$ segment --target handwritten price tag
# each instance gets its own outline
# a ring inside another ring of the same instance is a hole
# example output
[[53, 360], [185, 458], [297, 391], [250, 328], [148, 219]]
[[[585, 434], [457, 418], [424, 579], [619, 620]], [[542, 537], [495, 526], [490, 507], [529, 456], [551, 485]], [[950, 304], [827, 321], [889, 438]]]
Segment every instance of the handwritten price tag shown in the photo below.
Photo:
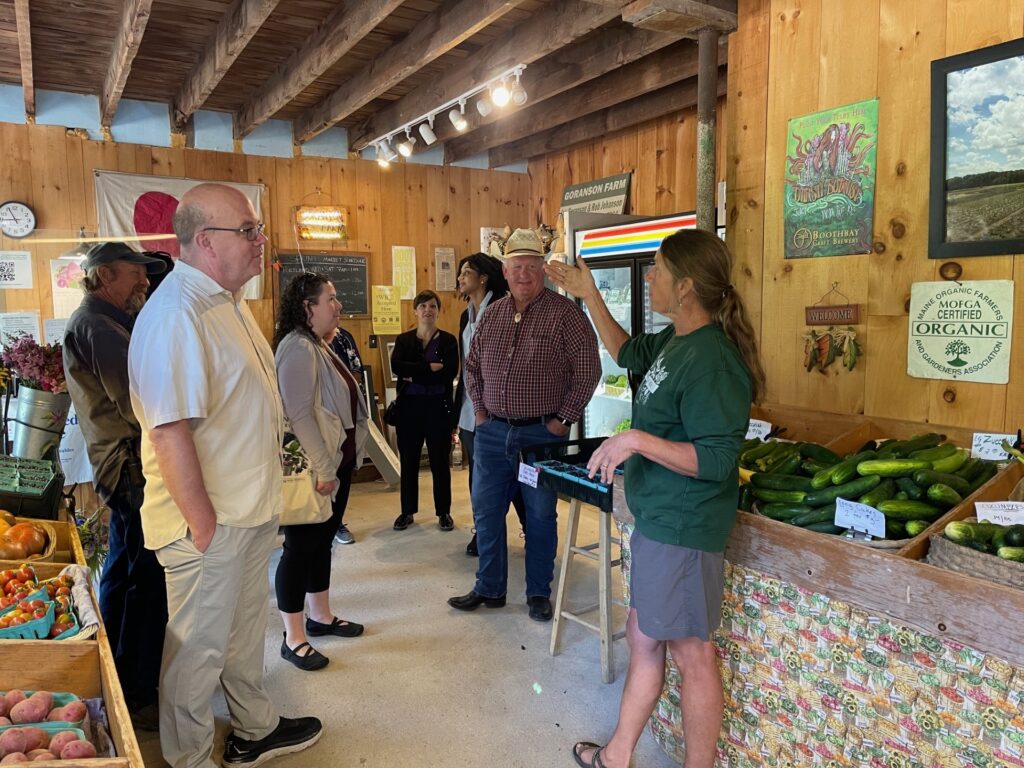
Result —
[[531, 487], [536, 488], [538, 484], [538, 479], [540, 470], [530, 465], [520, 462], [518, 474], [518, 480], [523, 483]]
[[972, 442], [971, 457], [998, 461], [1008, 459], [1008, 454], [1000, 445], [1005, 440], [1012, 445], [1016, 439], [1016, 434], [974, 433]]
[[754, 419], [749, 419], [748, 428], [745, 439], [757, 439], [764, 440], [771, 430], [772, 426], [770, 422]]
[[885, 516], [876, 509], [867, 505], [849, 501], [838, 497], [836, 501], [836, 511], [834, 522], [836, 526], [869, 534], [875, 538], [885, 538]]
[[1012, 501], [1004, 501], [1000, 502], [975, 502], [975, 514], [979, 521], [986, 521], [1003, 525], [1024, 524], [1024, 502]]

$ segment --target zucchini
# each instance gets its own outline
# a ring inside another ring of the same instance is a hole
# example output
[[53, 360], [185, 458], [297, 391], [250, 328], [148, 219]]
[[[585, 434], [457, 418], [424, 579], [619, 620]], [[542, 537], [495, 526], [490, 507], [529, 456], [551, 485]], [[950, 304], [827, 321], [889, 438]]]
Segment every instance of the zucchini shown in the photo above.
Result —
[[875, 475], [886, 477], [897, 477], [913, 475], [916, 471], [931, 468], [931, 463], [926, 461], [920, 461], [909, 459], [877, 459], [859, 462], [855, 471], [862, 476]]
[[1016, 524], [1008, 527], [1004, 537], [1004, 542], [1006, 546], [1015, 547], [1020, 547], [1024, 546], [1024, 525]]
[[845, 462], [840, 463], [819, 471], [811, 478], [811, 484], [813, 489], [818, 490], [825, 488], [832, 484], [831, 474]]
[[897, 540], [907, 538], [907, 532], [906, 525], [903, 521], [890, 519], [887, 518], [885, 522], [885, 538], [891, 540]]
[[777, 490], [796, 491], [807, 491], [812, 490], [811, 481], [809, 478], [794, 475], [770, 473], [756, 473], [751, 476], [750, 481], [755, 488], [765, 488]]
[[760, 442], [760, 440], [757, 445], [744, 451], [740, 455], [740, 462], [746, 464], [751, 464], [757, 459], [764, 457], [771, 453], [778, 445], [777, 441]]
[[906, 494], [909, 499], [916, 500], [922, 500], [924, 497], [924, 489], [920, 488], [910, 477], [900, 477], [895, 479], [896, 484], [900, 491]]
[[997, 556], [1003, 559], [1017, 562], [1024, 563], [1024, 547], [1013, 547], [1006, 546], [998, 548], [996, 552]]
[[968, 541], [975, 541], [986, 542], [991, 541], [994, 537], [1003, 527], [997, 524], [989, 523], [958, 521], [952, 521], [945, 526], [944, 534], [946, 538], [956, 543], [964, 544]]
[[981, 472], [971, 481], [970, 493], [972, 493], [989, 481], [997, 474], [998, 468], [995, 463], [986, 461]]
[[745, 484], [739, 487], [738, 509], [747, 512], [751, 511], [753, 499], [751, 484]]
[[959, 493], [949, 486], [942, 483], [937, 483], [932, 485], [928, 488], [926, 493], [928, 500], [940, 506], [950, 508], [962, 503], [963, 500]]
[[841, 533], [845, 530], [831, 522], [825, 521], [818, 523], [814, 523], [804, 526], [805, 530], [809, 530], [826, 534], [836, 535]]
[[812, 477], [821, 471], [834, 466], [834, 464], [823, 464], [811, 459], [806, 459], [801, 463], [800, 470], [809, 477]]
[[953, 473], [960, 469], [966, 462], [969, 457], [969, 451], [962, 449], [958, 449], [957, 452], [948, 457], [932, 462], [932, 469], [938, 472], [949, 473]]
[[957, 451], [957, 447], [952, 443], [945, 443], [936, 447], [912, 452], [908, 457], [915, 460], [933, 461], [948, 457]]
[[943, 441], [943, 436], [937, 433], [928, 433], [914, 437], [905, 441], [900, 441], [895, 450], [902, 456], [908, 456], [914, 452], [937, 447]]
[[803, 458], [807, 459], [811, 459], [824, 465], [833, 465], [841, 461], [841, 457], [825, 447], [814, 443], [803, 443], [800, 448], [800, 453]]
[[774, 474], [791, 475], [799, 469], [802, 460], [798, 451], [794, 451], [786, 458], [772, 465], [768, 471]]
[[958, 476], [970, 482], [984, 469], [984, 460], [977, 458], [970, 458], [963, 466], [954, 473]]
[[874, 475], [858, 478], [847, 483], [809, 492], [801, 501], [809, 506], [817, 507], [835, 502], [840, 497], [850, 500], [859, 498], [873, 489], [880, 484], [881, 480], [879, 476]]
[[835, 504], [828, 504], [817, 509], [813, 509], [809, 512], [794, 517], [789, 520], [794, 525], [802, 527], [812, 524], [827, 522], [834, 523], [836, 509]]
[[862, 462], [876, 458], [874, 452], [866, 451], [847, 458], [832, 471], [831, 476], [831, 481], [833, 485], [842, 485], [854, 479], [857, 475], [857, 466]]
[[759, 488], [755, 486], [752, 490], [753, 495], [758, 499], [766, 502], [802, 504], [807, 494], [805, 491], [791, 491], [763, 488]]
[[896, 492], [896, 486], [894, 480], [887, 478], [882, 481], [873, 489], [864, 494], [858, 499], [859, 503], [865, 504], [872, 507], [876, 507], [879, 502], [893, 498]]
[[951, 488], [962, 496], [967, 495], [970, 491], [970, 483], [962, 478], [948, 473], [940, 473], [933, 470], [919, 470], [913, 474], [913, 480], [916, 485], [921, 488], [926, 489], [935, 484], [942, 484]]
[[759, 505], [759, 512], [764, 516], [776, 520], [788, 520], [811, 511], [813, 508], [803, 505], [779, 503], [767, 503], [769, 504]]
[[927, 502], [914, 500], [893, 500], [882, 501], [877, 508], [887, 517], [904, 521], [917, 519], [924, 520], [930, 520], [936, 518], [942, 513], [941, 509]]
[[930, 522], [923, 520], [910, 520], [905, 523], [906, 534], [911, 537], [916, 537], [930, 526]]

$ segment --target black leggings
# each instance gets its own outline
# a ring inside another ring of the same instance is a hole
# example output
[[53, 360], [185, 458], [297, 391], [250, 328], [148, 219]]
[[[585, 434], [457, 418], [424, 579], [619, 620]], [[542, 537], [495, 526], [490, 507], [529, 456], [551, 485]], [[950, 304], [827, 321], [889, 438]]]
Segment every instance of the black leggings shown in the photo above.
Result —
[[451, 500], [451, 479], [449, 461], [452, 444], [452, 434], [450, 405], [442, 395], [405, 395], [398, 400], [398, 422], [396, 427], [401, 469], [400, 489], [402, 514], [412, 516], [418, 511], [419, 491], [419, 471], [422, 448], [425, 440], [433, 481], [433, 497], [435, 512], [438, 517], [450, 514]]
[[331, 552], [333, 539], [347, 504], [355, 462], [353, 461], [338, 468], [337, 476], [340, 482], [336, 499], [332, 503], [332, 515], [326, 522], [307, 525], [285, 526], [283, 550], [275, 576], [275, 587], [279, 611], [286, 613], [302, 613], [306, 595], [326, 591], [330, 586]]

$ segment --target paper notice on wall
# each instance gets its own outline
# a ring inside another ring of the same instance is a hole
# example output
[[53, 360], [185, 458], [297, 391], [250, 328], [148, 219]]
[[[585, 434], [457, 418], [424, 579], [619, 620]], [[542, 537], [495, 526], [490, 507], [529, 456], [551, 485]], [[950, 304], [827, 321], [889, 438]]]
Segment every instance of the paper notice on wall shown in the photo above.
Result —
[[451, 246], [434, 246], [435, 276], [435, 291], [455, 291], [457, 282], [455, 248]]
[[44, 340], [46, 344], [51, 344], [62, 343], [66, 326], [68, 321], [68, 318], [58, 318], [56, 319], [47, 319], [43, 321], [44, 329]]
[[413, 300], [416, 294], [416, 273], [415, 248], [411, 246], [392, 246], [392, 282], [398, 289], [400, 299]]
[[30, 251], [0, 251], [0, 289], [33, 289], [33, 269]]
[[91, 465], [88, 458], [84, 436], [80, 429], [78, 417], [73, 406], [70, 408], [64, 434], [59, 447], [59, 458], [65, 477], [65, 485], [93, 482], [93, 474]]
[[49, 263], [54, 318], [69, 318], [81, 303], [84, 297], [82, 282], [85, 272], [77, 261], [53, 259]]
[[12, 312], [0, 313], [0, 344], [5, 344], [9, 337], [19, 336], [27, 334], [32, 336], [37, 342], [41, 342], [40, 333], [40, 314], [37, 310], [28, 312]]
[[400, 300], [397, 286], [389, 286], [373, 285], [372, 290], [372, 317], [373, 333], [380, 335], [398, 334], [402, 332]]

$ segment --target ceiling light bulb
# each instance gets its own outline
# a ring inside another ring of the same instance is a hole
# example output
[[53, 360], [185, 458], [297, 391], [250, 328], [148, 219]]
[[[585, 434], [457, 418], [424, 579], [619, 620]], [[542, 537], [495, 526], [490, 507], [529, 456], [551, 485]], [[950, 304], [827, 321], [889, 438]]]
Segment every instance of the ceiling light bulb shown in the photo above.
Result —
[[398, 152], [403, 156], [407, 158], [411, 156], [413, 152], [413, 148], [417, 140], [411, 136], [410, 127], [406, 127], [406, 140], [397, 145]]
[[453, 107], [448, 114], [449, 120], [456, 129], [461, 132], [465, 131], [468, 127], [468, 123], [459, 108]]
[[382, 155], [377, 156], [377, 163], [381, 168], [386, 169], [390, 167], [390, 162]]
[[389, 162], [396, 160], [398, 156], [390, 144], [389, 140], [385, 139], [380, 143], [382, 156]]
[[517, 75], [516, 80], [511, 89], [510, 96], [512, 103], [516, 106], [522, 106], [526, 103], [528, 96], [526, 91], [521, 84]]
[[419, 132], [424, 141], [427, 146], [434, 144], [437, 140], [436, 134], [434, 132], [431, 125], [427, 123], [424, 123], [419, 126]]
[[506, 106], [509, 102], [511, 95], [508, 87], [506, 81], [503, 79], [491, 88], [491, 99], [495, 106], [500, 108]]
[[492, 111], [492, 106], [485, 96], [483, 96], [477, 100], [475, 105], [478, 112], [482, 117], [487, 117]]

